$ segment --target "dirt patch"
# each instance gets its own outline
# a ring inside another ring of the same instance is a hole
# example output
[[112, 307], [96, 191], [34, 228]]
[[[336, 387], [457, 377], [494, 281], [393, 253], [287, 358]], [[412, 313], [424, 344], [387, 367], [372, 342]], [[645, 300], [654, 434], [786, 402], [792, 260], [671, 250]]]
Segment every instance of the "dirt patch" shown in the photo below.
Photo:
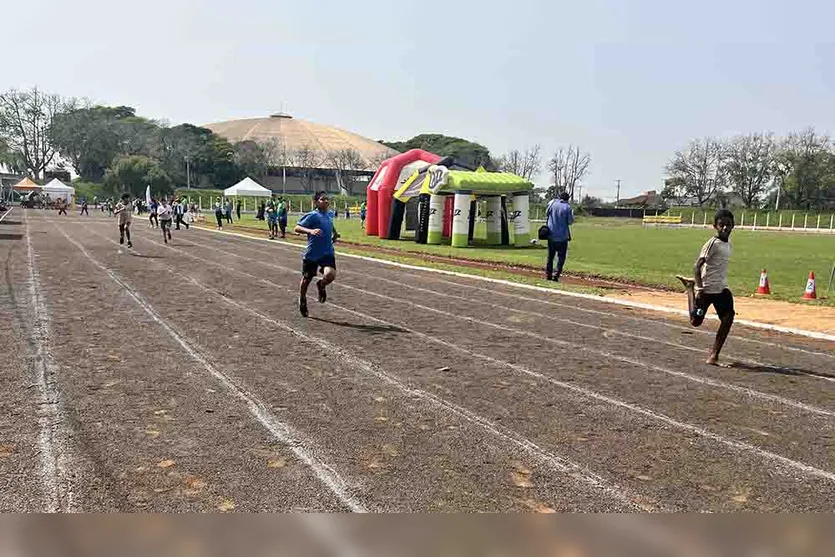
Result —
[[[835, 334], [835, 308], [831, 307], [798, 304], [761, 298], [736, 297], [734, 301], [737, 318], [781, 326], [831, 334]], [[675, 293], [659, 291], [649, 292], [642, 290], [631, 290], [609, 295], [609, 297], [683, 310], [687, 310], [687, 300], [683, 293]]]

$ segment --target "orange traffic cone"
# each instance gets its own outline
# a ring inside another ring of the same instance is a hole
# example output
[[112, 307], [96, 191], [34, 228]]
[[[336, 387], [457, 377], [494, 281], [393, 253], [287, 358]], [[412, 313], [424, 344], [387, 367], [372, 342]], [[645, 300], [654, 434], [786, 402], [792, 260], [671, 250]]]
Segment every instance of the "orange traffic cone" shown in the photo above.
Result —
[[760, 276], [759, 286], [755, 294], [762, 295], [770, 295], [770, 288], [766, 269], [761, 270], [761, 278]]
[[804, 299], [817, 299], [816, 292], [815, 276], [814, 271], [810, 271], [806, 286], [805, 291], [802, 297]]

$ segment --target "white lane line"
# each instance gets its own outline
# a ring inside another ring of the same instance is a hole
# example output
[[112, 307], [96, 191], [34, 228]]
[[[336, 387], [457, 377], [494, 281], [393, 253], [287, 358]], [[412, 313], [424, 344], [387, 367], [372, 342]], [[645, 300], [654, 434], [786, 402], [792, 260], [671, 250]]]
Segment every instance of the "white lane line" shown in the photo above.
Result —
[[[633, 339], [646, 341], [655, 344], [662, 344], [677, 349], [698, 353], [705, 353], [703, 349], [641, 335], [626, 332], [615, 329], [589, 324], [532, 311], [520, 309], [488, 302], [481, 298], [462, 297], [416, 286], [412, 284], [406, 285], [399, 281], [388, 279], [375, 274], [372, 280], [388, 283], [407, 290], [412, 290], [459, 301], [465, 301], [492, 308], [564, 323], [579, 327], [600, 331], [605, 334], [611, 334]], [[752, 365], [777, 370], [789, 371], [815, 379], [835, 382], [835, 376], [827, 376], [800, 370], [796, 370], [782, 366], [766, 364], [752, 359], [733, 357], [732, 359]], [[361, 273], [351, 271], [341, 270], [342, 274], [367, 277]], [[513, 298], [534, 301], [523, 297], [509, 294], [503, 294]], [[457, 283], [435, 279], [428, 279], [452, 285], [457, 285]], [[484, 289], [478, 289], [491, 294], [497, 293]]]
[[[688, 316], [688, 311], [660, 306], [563, 290], [554, 289], [500, 279], [402, 263], [342, 252], [339, 257], [348, 257], [405, 269], [414, 270], [494, 283], [553, 295], [559, 295], [593, 301], [669, 314]], [[735, 323], [753, 328], [797, 335], [822, 340], [835, 342], [835, 335], [745, 320], [737, 319]], [[270, 240], [232, 232], [211, 230], [203, 228], [194, 227], [205, 232], [227, 235], [272, 244], [291, 246], [298, 249], [299, 245], [279, 240]], [[714, 315], [710, 319], [717, 319]]]
[[[716, 442], [740, 453], [749, 452], [764, 460], [776, 463], [779, 469], [788, 468], [812, 477], [821, 478], [835, 483], [835, 474], [808, 464], [785, 457], [743, 441], [730, 439], [695, 425], [679, 421], [667, 415], [618, 399], [608, 396], [587, 388], [558, 380], [522, 366], [463, 348], [436, 337], [335, 304], [330, 305], [353, 315], [392, 327], [397, 327], [411, 334], [474, 358], [496, 365], [506, 367], [520, 373], [552, 384], [561, 388], [638, 414]], [[284, 288], [282, 285], [250, 275], [259, 280]], [[213, 265], [217, 263], [194, 256], [190, 256]], [[368, 292], [355, 288], [347, 288], [364, 293]], [[186, 251], [176, 250], [189, 256]], [[249, 274], [237, 270], [241, 274]], [[347, 287], [344, 283], [341, 287]], [[286, 268], [275, 266], [281, 269]]]
[[316, 455], [311, 443], [306, 440], [290, 426], [277, 419], [259, 398], [226, 374], [215, 367], [182, 337], [146, 300], [109, 268], [91, 256], [84, 247], [56, 226], [63, 236], [77, 248], [97, 267], [104, 272], [116, 283], [123, 288], [126, 294], [176, 341], [192, 359], [201, 365], [229, 392], [246, 404], [250, 412], [272, 435], [276, 440], [285, 445], [303, 462], [309, 467], [317, 477], [343, 504], [354, 512], [365, 512], [364, 505], [351, 494], [352, 488], [335, 470]]
[[[835, 411], [812, 405], [792, 399], [707, 377], [695, 375], [651, 364], [584, 345], [579, 346], [573, 343], [502, 325], [448, 312], [399, 298], [395, 298], [367, 290], [354, 287], [342, 282], [340, 287], [383, 299], [392, 303], [394, 308], [399, 304], [405, 304], [412, 307], [445, 316], [487, 326], [510, 333], [529, 337], [573, 350], [579, 349], [597, 356], [688, 380], [693, 382], [731, 391], [750, 397], [780, 404], [810, 413], [830, 418], [835, 417]], [[297, 271], [293, 269], [244, 256], [218, 248], [222, 252], [237, 258], [293, 273]]]
[[[659, 510], [674, 512], [677, 508], [652, 502], [648, 498], [631, 493], [590, 470], [585, 466], [548, 451], [516, 432], [493, 422], [469, 410], [423, 390], [414, 388], [402, 382], [398, 378], [368, 361], [357, 357], [341, 347], [323, 338], [305, 333], [262, 313], [246, 304], [233, 300], [224, 293], [180, 272], [173, 267], [165, 265], [173, 273], [234, 307], [261, 319], [310, 344], [321, 347], [330, 353], [336, 354], [347, 365], [379, 379], [397, 389], [409, 397], [421, 399], [465, 421], [482, 428], [490, 434], [513, 444], [522, 449], [546, 466], [579, 482], [585, 484], [614, 499], [627, 504], [640, 511]], [[223, 269], [257, 280], [271, 287], [279, 287], [290, 292], [294, 291], [279, 284], [233, 268]], [[181, 250], [146, 238], [145, 241], [167, 248], [202, 262], [212, 265], [216, 263]]]
[[38, 422], [40, 427], [37, 441], [41, 465], [41, 473], [45, 494], [46, 512], [72, 512], [74, 507], [74, 493], [67, 467], [67, 443], [66, 422], [61, 406], [59, 390], [54, 379], [58, 372], [51, 353], [51, 331], [49, 314], [43, 298], [28, 221], [25, 219], [25, 224], [28, 260], [30, 298], [32, 311], [32, 326], [31, 335], [35, 349], [33, 356], [33, 364], [40, 401]]
[[0, 218], [0, 222], [2, 222], [12, 211], [13, 207], [9, 207], [5, 213]]
[[[345, 253], [339, 253], [340, 257], [356, 258], [408, 270], [415, 270], [473, 280], [505, 285], [521, 289], [579, 298], [650, 310], [687, 316], [687, 312], [659, 306], [648, 306], [644, 304], [555, 289], [541, 287], [464, 273], [426, 267], [404, 264], [392, 261]], [[521, 297], [525, 299], [556, 307], [561, 307], [586, 313], [651, 324], [712, 337], [714, 333], [694, 328], [674, 324], [667, 321], [591, 309], [571, 304]], [[737, 335], [733, 335], [733, 340], [821, 357], [835, 359], [835, 354], [826, 353]], [[256, 242], [272, 245], [279, 249], [286, 249], [297, 253], [302, 249], [298, 244], [282, 241], [272, 241], [243, 234], [198, 228], [194, 228], [204, 232], [222, 234]], [[746, 325], [756, 329], [758, 325], [770, 325], [738, 319], [734, 321], [738, 325]], [[793, 329], [785, 329], [774, 325], [774, 331], [800, 335]], [[448, 281], [441, 281], [464, 287], [485, 290], [471, 285]], [[822, 339], [835, 341], [835, 334], [830, 337]], [[717, 320], [716, 316], [710, 315], [708, 319]], [[440, 280], [426, 277], [427, 280]], [[228, 244], [219, 239], [223, 243]]]

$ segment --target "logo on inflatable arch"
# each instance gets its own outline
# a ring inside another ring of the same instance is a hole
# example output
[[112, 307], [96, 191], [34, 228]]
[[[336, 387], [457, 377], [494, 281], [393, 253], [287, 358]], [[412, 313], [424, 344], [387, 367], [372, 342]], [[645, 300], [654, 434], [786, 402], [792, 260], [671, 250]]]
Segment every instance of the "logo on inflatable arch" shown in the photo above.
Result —
[[445, 166], [431, 165], [428, 170], [429, 178], [428, 189], [431, 194], [435, 194], [448, 183], [449, 171]]
[[522, 212], [518, 210], [514, 210], [509, 213], [508, 220], [510, 221], [514, 221], [521, 216]]

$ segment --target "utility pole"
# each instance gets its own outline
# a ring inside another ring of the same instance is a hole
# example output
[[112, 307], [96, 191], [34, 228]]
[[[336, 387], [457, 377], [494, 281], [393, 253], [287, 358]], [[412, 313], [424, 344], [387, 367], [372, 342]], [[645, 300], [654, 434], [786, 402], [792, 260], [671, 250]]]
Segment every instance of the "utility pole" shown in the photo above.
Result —
[[616, 180], [617, 185], [617, 189], [616, 202], [615, 207], [617, 208], [619, 204], [620, 193], [621, 181], [619, 178], [618, 180]]
[[190, 164], [189, 157], [186, 157], [185, 160], [187, 168], [187, 188], [191, 190], [190, 181]]

